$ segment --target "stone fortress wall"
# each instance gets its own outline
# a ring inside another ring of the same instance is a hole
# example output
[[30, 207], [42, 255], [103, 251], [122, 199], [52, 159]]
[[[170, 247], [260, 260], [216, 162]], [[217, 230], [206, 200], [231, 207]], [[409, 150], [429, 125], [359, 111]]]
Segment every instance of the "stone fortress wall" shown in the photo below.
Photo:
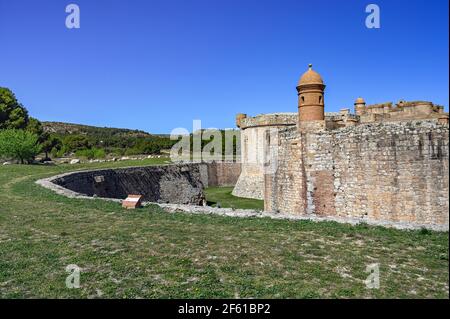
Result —
[[[298, 120], [298, 113], [290, 112], [281, 113], [262, 114], [252, 117], [241, 113], [236, 116], [236, 124], [241, 130], [241, 168], [242, 172], [238, 179], [232, 195], [240, 197], [264, 200], [264, 150], [266, 135], [271, 129], [280, 130], [287, 127], [296, 127]], [[328, 127], [332, 129], [344, 126], [356, 119], [355, 115], [351, 114], [345, 109], [340, 112], [329, 112], [325, 113], [326, 122]]]
[[251, 198], [264, 200], [264, 155], [265, 135], [272, 129], [281, 129], [286, 127], [293, 126], [297, 123], [298, 117], [298, 113], [275, 113], [273, 114], [263, 114], [253, 117], [249, 117], [245, 114], [238, 114], [236, 118], [236, 124], [241, 130], [240, 140], [241, 142], [241, 168], [242, 172], [239, 177], [232, 193], [235, 196], [247, 198]]
[[407, 222], [423, 225], [448, 225], [449, 180], [448, 153], [449, 130], [447, 125], [428, 120], [391, 123], [376, 123], [351, 127], [330, 131], [298, 133], [294, 127], [280, 132], [280, 147], [278, 151], [278, 168], [274, 174], [266, 175], [265, 194], [265, 210], [292, 214], [360, 218], [370, 220], [388, 220], [396, 222]]
[[203, 168], [207, 170], [207, 177], [209, 178], [203, 180], [204, 187], [227, 186], [235, 186], [241, 173], [241, 164], [238, 162], [212, 162], [208, 163], [203, 163], [199, 165]]
[[[265, 211], [299, 216], [353, 218], [370, 221], [405, 222], [416, 226], [432, 228], [437, 225], [448, 230], [449, 189], [448, 150], [449, 138], [448, 115], [443, 108], [430, 102], [420, 101], [376, 104], [367, 106], [362, 98], [358, 98], [354, 104], [354, 115], [347, 109], [332, 113], [324, 113], [324, 85], [320, 76], [310, 68], [302, 77], [297, 87], [299, 98], [299, 112], [290, 114], [288, 118], [278, 117], [278, 121], [273, 122], [274, 115], [260, 115], [253, 118], [238, 113], [237, 122], [242, 131], [242, 173], [234, 191], [235, 195], [265, 199]], [[253, 148], [259, 161], [250, 163], [247, 152]], [[272, 127], [278, 129], [276, 139], [268, 138], [267, 129]], [[267, 170], [268, 166], [276, 169]], [[260, 130], [259, 134], [251, 132]]]

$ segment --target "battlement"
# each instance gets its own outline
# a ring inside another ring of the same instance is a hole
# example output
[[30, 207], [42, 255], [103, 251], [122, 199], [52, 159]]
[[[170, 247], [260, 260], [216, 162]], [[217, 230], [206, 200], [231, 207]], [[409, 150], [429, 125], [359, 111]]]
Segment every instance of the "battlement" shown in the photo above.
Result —
[[239, 128], [244, 129], [252, 127], [275, 126], [275, 127], [280, 126], [291, 126], [297, 124], [298, 117], [298, 113], [282, 113], [260, 114], [253, 117], [249, 117], [245, 114], [240, 113], [236, 117], [236, 124]]
[[[325, 126], [327, 130], [331, 130], [343, 127], [354, 126], [362, 124], [378, 122], [422, 120], [431, 119], [443, 124], [448, 124], [449, 120], [449, 114], [444, 112], [444, 107], [428, 101], [400, 101], [397, 103], [388, 102], [369, 105], [362, 103], [358, 105], [355, 111], [356, 114], [351, 113], [349, 108], [344, 108], [337, 112], [325, 112]], [[292, 126], [298, 125], [298, 113], [287, 113], [281, 113], [261, 114], [251, 117], [246, 114], [239, 113], [236, 117], [236, 125], [242, 129], [261, 127], [269, 127]]]
[[444, 106], [436, 105], [428, 101], [400, 101], [395, 104], [391, 102], [369, 105], [365, 106], [363, 103], [356, 105], [355, 103], [355, 111], [360, 117], [360, 123], [366, 123], [384, 121], [418, 120], [421, 119], [435, 119], [442, 123], [448, 123], [448, 114], [444, 112]]
[[382, 109], [391, 112], [395, 112], [402, 111], [406, 108], [413, 108], [421, 110], [429, 110], [432, 112], [443, 112], [443, 106], [436, 105], [429, 101], [405, 101], [401, 100], [395, 104], [392, 102], [388, 102], [369, 105], [366, 106], [367, 111]]

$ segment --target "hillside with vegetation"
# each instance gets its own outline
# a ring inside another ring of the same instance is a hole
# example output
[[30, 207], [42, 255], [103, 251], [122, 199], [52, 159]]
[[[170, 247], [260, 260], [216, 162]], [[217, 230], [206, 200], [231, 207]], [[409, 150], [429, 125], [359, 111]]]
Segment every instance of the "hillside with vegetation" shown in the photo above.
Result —
[[161, 135], [151, 134], [140, 130], [136, 130], [117, 128], [99, 127], [69, 123], [55, 122], [42, 122], [43, 130], [62, 141], [62, 147], [53, 151], [53, 155], [59, 157], [72, 153], [78, 156], [83, 156], [92, 158], [103, 157], [108, 154], [115, 155], [160, 154], [162, 150], [171, 148], [176, 141], [171, 141], [168, 135]]
[[72, 156], [81, 157], [90, 159], [95, 158], [104, 158], [108, 156], [137, 155], [160, 154], [162, 150], [170, 149], [176, 141], [171, 141], [168, 135], [155, 135], [142, 131], [136, 130], [89, 126], [76, 124], [56, 122], [42, 122], [30, 116], [25, 106], [20, 103], [13, 92], [9, 88], [0, 87], [0, 159], [17, 161], [21, 163], [32, 163], [41, 153], [44, 160], [61, 157]]
[[[41, 154], [42, 161], [47, 161], [54, 158], [73, 157], [88, 159], [113, 158], [119, 156], [160, 154], [165, 150], [170, 150], [178, 140], [171, 140], [169, 134], [151, 134], [145, 131], [119, 128], [100, 127], [62, 122], [42, 122], [30, 116], [26, 108], [19, 102], [14, 94], [10, 89], [0, 87], [0, 160], [13, 160], [23, 163], [31, 163]], [[190, 149], [192, 154], [193, 146], [193, 139], [200, 138], [202, 148], [214, 140], [213, 136], [204, 129], [190, 135]], [[226, 154], [225, 138], [226, 130], [220, 130], [221, 142], [212, 147], [212, 151], [221, 144], [222, 154]], [[233, 154], [236, 155], [237, 151], [239, 131], [233, 131]]]
[[73, 134], [90, 135], [101, 137], [104, 136], [131, 137], [148, 137], [152, 136], [165, 137], [169, 137], [169, 135], [161, 134], [151, 134], [147, 132], [140, 130], [136, 130], [120, 128], [99, 127], [95, 126], [61, 122], [57, 122], [41, 121], [44, 131], [54, 134], [65, 135]]

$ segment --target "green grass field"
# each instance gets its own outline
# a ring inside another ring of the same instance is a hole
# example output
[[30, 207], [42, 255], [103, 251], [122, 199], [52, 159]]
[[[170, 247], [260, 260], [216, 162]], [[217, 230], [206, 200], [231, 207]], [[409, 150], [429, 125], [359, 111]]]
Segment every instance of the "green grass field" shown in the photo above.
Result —
[[[354, 227], [330, 222], [312, 222], [165, 213], [153, 206], [131, 211], [124, 211], [118, 203], [99, 200], [68, 199], [34, 184], [35, 180], [76, 169], [155, 164], [157, 160], [128, 162], [54, 166], [0, 166], [0, 297], [5, 298], [202, 298], [237, 297], [300, 298], [449, 298], [448, 234], [425, 231], [402, 231], [362, 225]], [[380, 270], [380, 289], [369, 289], [364, 285], [366, 266], [378, 262]], [[65, 287], [66, 267], [70, 263], [81, 267], [81, 288], [69, 289]], [[228, 190], [209, 190], [210, 201], [229, 196]]]
[[243, 198], [236, 197], [231, 194], [233, 187], [210, 187], [205, 190], [206, 194], [207, 201], [209, 206], [217, 207], [218, 206], [225, 208], [234, 208], [251, 209], [263, 211], [264, 207], [264, 201], [260, 200], [251, 199]]

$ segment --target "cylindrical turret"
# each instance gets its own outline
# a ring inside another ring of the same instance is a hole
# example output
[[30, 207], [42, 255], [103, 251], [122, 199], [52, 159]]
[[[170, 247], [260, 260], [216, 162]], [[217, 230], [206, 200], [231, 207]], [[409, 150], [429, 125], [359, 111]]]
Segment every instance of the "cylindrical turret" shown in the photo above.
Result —
[[324, 120], [324, 92], [325, 86], [321, 77], [318, 73], [312, 70], [312, 64], [309, 64], [309, 69], [301, 77], [297, 85], [298, 99], [299, 123], [303, 122]]
[[354, 104], [355, 114], [357, 115], [361, 115], [365, 113], [365, 110], [366, 104], [363, 98], [362, 97], [358, 97], [355, 102]]

